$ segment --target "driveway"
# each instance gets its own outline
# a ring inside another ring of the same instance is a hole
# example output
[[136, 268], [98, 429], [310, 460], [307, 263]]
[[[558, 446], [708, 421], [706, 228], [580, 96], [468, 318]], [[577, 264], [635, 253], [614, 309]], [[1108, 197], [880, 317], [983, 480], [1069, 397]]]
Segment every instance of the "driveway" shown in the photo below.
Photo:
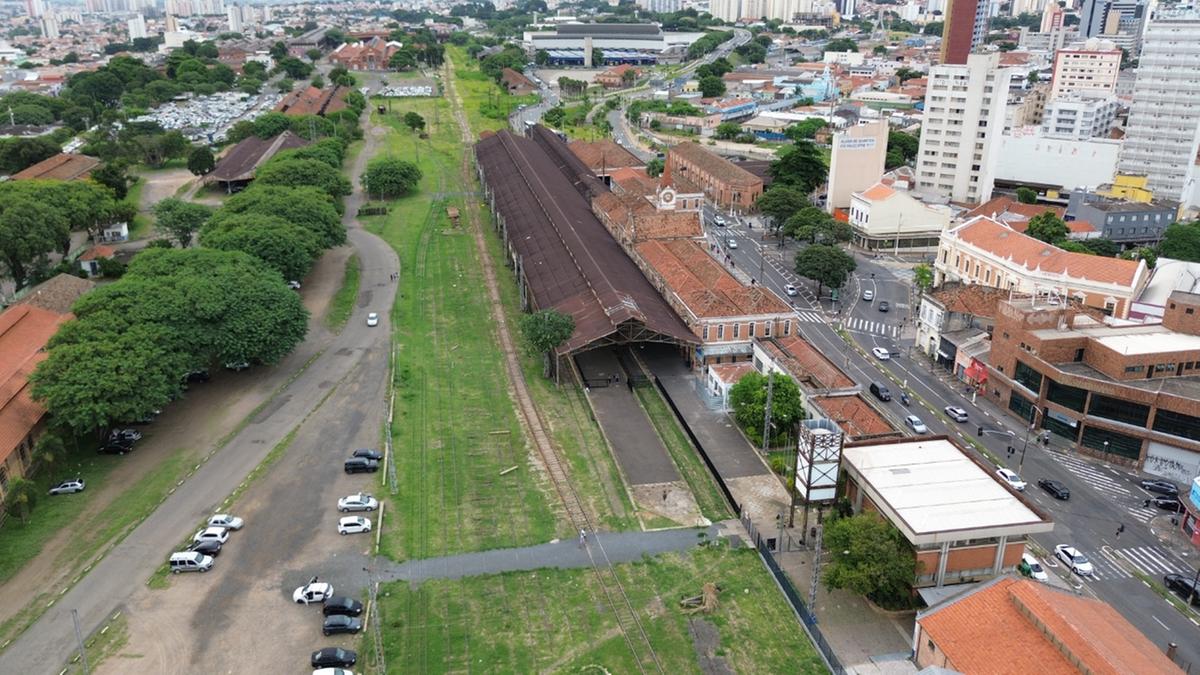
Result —
[[[341, 458], [352, 444], [377, 444], [388, 377], [389, 313], [381, 310], [381, 325], [371, 329], [364, 324], [367, 310], [391, 308], [395, 291], [391, 275], [399, 269], [395, 253], [383, 241], [355, 226], [348, 215], [349, 238], [363, 264], [359, 301], [348, 325], [295, 380], [286, 386], [261, 413], [99, 563], [0, 656], [0, 672], [57, 673], [73, 652], [75, 642], [70, 610], [77, 609], [83, 634], [93, 633], [116, 608], [124, 608], [132, 630], [127, 653], [140, 649], [136, 669], [141, 672], [215, 672], [253, 669], [249, 662], [227, 663], [224, 655], [243, 650], [276, 672], [283, 661], [269, 661], [287, 653], [293, 657], [293, 669], [307, 666], [308, 637], [320, 637], [314, 624], [301, 650], [293, 653], [300, 623], [317, 621], [315, 617], [297, 614], [287, 597], [294, 582], [306, 580], [318, 562], [329, 555], [349, 561], [330, 578], [337, 585], [353, 584], [350, 574], [367, 542], [365, 537], [331, 541], [336, 495], [368, 484], [366, 479], [348, 479], [339, 472]], [[140, 585], [270, 452], [295, 430], [294, 440], [285, 453], [238, 505], [249, 524], [235, 536], [213, 573], [173, 579], [172, 590], [155, 593]], [[376, 135], [368, 134], [368, 146], [358, 155], [353, 177], [374, 153]], [[347, 201], [346, 214], [355, 214], [363, 197], [358, 192]], [[115, 671], [129, 671], [127, 659], [115, 659], [105, 666]]]

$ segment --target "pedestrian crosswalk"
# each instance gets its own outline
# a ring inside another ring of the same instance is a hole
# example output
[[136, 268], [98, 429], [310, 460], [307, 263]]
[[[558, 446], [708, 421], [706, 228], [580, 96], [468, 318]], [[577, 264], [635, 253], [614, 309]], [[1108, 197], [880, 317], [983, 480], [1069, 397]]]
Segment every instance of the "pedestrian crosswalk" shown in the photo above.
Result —
[[1102, 552], [1085, 552], [1093, 567], [1093, 574], [1088, 578], [1098, 581], [1113, 581], [1134, 578], [1136, 573], [1156, 578], [1172, 573], [1189, 574], [1189, 569], [1185, 563], [1175, 558], [1174, 554], [1159, 546], [1138, 546], [1114, 549], [1106, 547]]
[[880, 321], [872, 321], [854, 317], [849, 317], [843, 323], [848, 330], [867, 333], [895, 338], [899, 337], [899, 327]]
[[824, 323], [825, 321], [824, 317], [817, 312], [809, 311], [797, 311], [796, 313], [800, 321], [810, 323]]
[[1097, 491], [1104, 494], [1118, 504], [1122, 506], [1132, 519], [1140, 523], [1147, 523], [1160, 512], [1154, 506], [1144, 506], [1144, 498], [1130, 488], [1120, 483], [1116, 478], [1119, 474], [1111, 469], [1088, 462], [1076, 456], [1052, 453], [1048, 455], [1078, 478]]

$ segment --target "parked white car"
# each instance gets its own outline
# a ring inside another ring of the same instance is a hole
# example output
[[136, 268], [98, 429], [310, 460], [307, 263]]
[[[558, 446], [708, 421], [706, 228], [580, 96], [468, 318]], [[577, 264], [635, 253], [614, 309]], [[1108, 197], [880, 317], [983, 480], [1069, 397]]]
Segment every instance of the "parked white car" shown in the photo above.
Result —
[[206, 527], [198, 531], [193, 538], [194, 542], [211, 541], [217, 541], [223, 544], [227, 541], [229, 531], [223, 527]]
[[798, 290], [796, 286], [792, 284], [785, 284], [785, 293], [790, 297], [794, 297], [798, 295]]
[[876, 358], [880, 360], [890, 360], [890, 353], [887, 349], [880, 347], [874, 347], [871, 351]]
[[293, 601], [299, 604], [303, 604], [324, 603], [328, 598], [332, 597], [334, 590], [331, 584], [317, 581], [317, 577], [313, 577], [308, 584], [297, 588], [293, 594]]
[[216, 514], [209, 518], [208, 523], [209, 527], [221, 527], [236, 531], [242, 529], [244, 522], [243, 518], [236, 517], [229, 514]]
[[1027, 553], [1022, 555], [1022, 564], [1021, 562], [1022, 571], [1028, 570], [1028, 575], [1032, 578], [1039, 581], [1048, 581], [1048, 576], [1038, 559], [1031, 554]]
[[996, 472], [1000, 478], [1015, 490], [1020, 491], [1024, 491], [1026, 487], [1027, 483], [1020, 478], [1015, 472], [1005, 468], [999, 468]]
[[85, 481], [81, 478], [75, 478], [73, 479], [65, 480], [54, 486], [49, 489], [49, 495], [55, 495], [72, 494], [80, 492], [85, 489]]
[[344, 517], [339, 520], [338, 529], [339, 534], [343, 535], [370, 532], [372, 527], [371, 522], [368, 518], [357, 516]]
[[338, 508], [340, 512], [363, 511], [375, 511], [378, 507], [378, 501], [371, 494], [359, 493], [339, 499], [338, 504]]
[[1072, 546], [1063, 544], [1055, 547], [1056, 556], [1076, 574], [1082, 576], [1089, 576], [1093, 574], [1093, 567], [1089, 560], [1080, 552]]
[[370, 327], [374, 327], [378, 325], [379, 321], [378, 313], [373, 312], [369, 313], [366, 321], [366, 325]]

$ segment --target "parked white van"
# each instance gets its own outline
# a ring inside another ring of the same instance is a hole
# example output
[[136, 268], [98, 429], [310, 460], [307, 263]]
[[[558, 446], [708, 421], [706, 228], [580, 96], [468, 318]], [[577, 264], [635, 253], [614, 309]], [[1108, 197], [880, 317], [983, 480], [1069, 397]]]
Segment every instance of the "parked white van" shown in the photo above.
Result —
[[206, 572], [211, 569], [214, 563], [213, 557], [194, 551], [175, 552], [170, 556], [169, 565], [172, 573], [191, 572]]

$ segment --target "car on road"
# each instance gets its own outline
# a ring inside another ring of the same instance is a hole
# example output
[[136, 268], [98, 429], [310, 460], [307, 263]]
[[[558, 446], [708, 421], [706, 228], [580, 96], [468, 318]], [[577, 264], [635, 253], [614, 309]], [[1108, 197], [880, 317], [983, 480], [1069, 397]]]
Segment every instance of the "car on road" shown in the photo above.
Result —
[[870, 289], [864, 289], [861, 296], [862, 300], [868, 301], [872, 301], [874, 298], [874, 291]]
[[72, 479], [64, 480], [49, 489], [49, 495], [55, 495], [73, 494], [83, 491], [86, 487], [83, 479], [78, 477]]
[[287, 283], [288, 288], [294, 290], [301, 290], [301, 283], [296, 280], [289, 280]]
[[236, 517], [229, 514], [216, 514], [209, 518], [208, 523], [209, 527], [223, 527], [234, 531], [242, 529], [244, 522], [243, 518]]
[[353, 457], [348, 459], [344, 463], [344, 471], [349, 474], [358, 473], [373, 473], [377, 471], [379, 467], [379, 462], [371, 459], [359, 457]]
[[324, 582], [319, 582], [315, 576], [307, 584], [296, 589], [293, 594], [293, 601], [299, 604], [306, 604], [323, 603], [332, 596], [334, 590], [331, 584]]
[[1000, 468], [995, 473], [1006, 483], [1015, 490], [1020, 491], [1024, 491], [1027, 485], [1016, 473], [1006, 468]]
[[357, 654], [353, 651], [335, 647], [328, 647], [312, 653], [311, 658], [311, 664], [313, 668], [334, 667], [342, 667], [355, 665], [357, 660]]
[[960, 407], [954, 406], [948, 406], [943, 409], [943, 411], [946, 415], [955, 421], [961, 423], [968, 421], [968, 413]]
[[360, 448], [355, 450], [354, 450], [351, 456], [372, 459], [378, 461], [382, 461], [383, 455], [379, 450], [368, 448]]
[[1055, 545], [1055, 556], [1064, 563], [1071, 571], [1080, 576], [1089, 576], [1093, 574], [1093, 567], [1090, 561], [1080, 552], [1072, 546], [1064, 544]]
[[1164, 575], [1163, 583], [1168, 589], [1186, 601], [1190, 598], [1190, 603], [1195, 606], [1200, 606], [1200, 585], [1195, 584], [1195, 578], [1191, 575], [1183, 575], [1175, 573]]
[[223, 544], [228, 540], [229, 531], [223, 527], [205, 527], [198, 531], [193, 538], [193, 542], [208, 541], [217, 541]]
[[913, 429], [913, 432], [923, 434], [928, 433], [928, 429], [921, 419], [915, 415], [909, 415], [905, 417], [905, 425]]
[[736, 240], [732, 238], [727, 238], [726, 243], [729, 249], [738, 249], [738, 244]]
[[1181, 500], [1177, 497], [1158, 497], [1151, 500], [1151, 504], [1161, 510], [1176, 513], [1181, 513], [1185, 510]]
[[726, 225], [726, 221], [723, 215], [717, 214], [713, 220], [714, 224], [720, 227], [724, 227]]
[[880, 347], [874, 347], [871, 351], [876, 358], [880, 360], [890, 360], [890, 353], [887, 349]]
[[372, 495], [365, 493], [359, 493], [339, 499], [338, 504], [338, 510], [342, 512], [361, 511], [375, 511], [378, 507], [378, 502]]
[[1032, 554], [1024, 553], [1018, 567], [1019, 572], [1038, 581], [1048, 581], [1048, 576], [1041, 564]]
[[1140, 483], [1141, 487], [1146, 491], [1172, 497], [1178, 495], [1178, 489], [1176, 485], [1168, 481], [1151, 479], [1152, 480], [1142, 480]]
[[878, 304], [878, 311], [883, 312], [887, 312], [891, 309], [888, 301], [880, 301]]
[[203, 540], [205, 541], [195, 542], [189, 546], [187, 550], [204, 554], [213, 557], [218, 556], [223, 545], [220, 541], [214, 540]]
[[122, 455], [133, 450], [134, 441], [117, 440], [119, 441], [109, 441], [103, 444], [98, 448], [97, 452], [103, 454], [113, 454]]
[[340, 535], [371, 532], [372, 527], [370, 519], [359, 516], [348, 516], [340, 519], [338, 525], [338, 531]]
[[325, 636], [329, 636], [335, 634], [351, 634], [358, 633], [362, 628], [362, 623], [360, 619], [344, 615], [331, 615], [324, 619], [322, 631]]
[[1069, 500], [1070, 496], [1070, 489], [1058, 480], [1044, 478], [1037, 481], [1037, 485], [1056, 499], [1064, 501]]
[[369, 327], [377, 326], [379, 321], [378, 314], [374, 312], [369, 313], [365, 324]]
[[794, 297], [798, 295], [798, 289], [794, 285], [789, 283], [785, 285], [784, 289], [786, 294], [790, 297]]
[[322, 611], [325, 616], [339, 615], [354, 616], [358, 616], [362, 614], [363, 610], [363, 604], [355, 599], [345, 596], [337, 596], [335, 597], [329, 597], [325, 602]]
[[892, 400], [892, 396], [889, 389], [884, 385], [878, 383], [872, 382], [869, 389], [874, 396], [881, 401], [888, 402]]

